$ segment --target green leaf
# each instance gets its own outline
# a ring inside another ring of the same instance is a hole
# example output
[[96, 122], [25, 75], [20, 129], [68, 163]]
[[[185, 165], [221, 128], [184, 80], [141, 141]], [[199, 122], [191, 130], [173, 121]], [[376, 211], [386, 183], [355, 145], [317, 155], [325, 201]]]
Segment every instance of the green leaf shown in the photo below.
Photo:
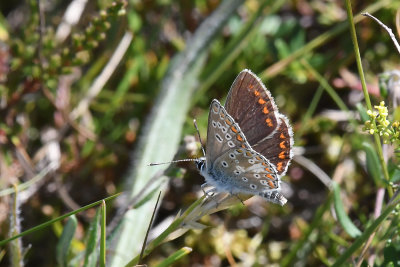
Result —
[[339, 222], [342, 226], [345, 231], [353, 238], [357, 237], [361, 235], [361, 231], [354, 225], [346, 213], [343, 206], [343, 203], [340, 196], [340, 188], [337, 184], [337, 183], [333, 182], [334, 198], [334, 205], [337, 217]]
[[99, 234], [98, 228], [99, 228], [100, 213], [100, 209], [98, 209], [95, 216], [90, 225], [88, 233], [88, 238], [86, 243], [85, 256], [84, 266], [88, 267], [95, 266], [96, 266], [98, 253], [97, 252], [96, 248], [97, 246], [97, 242]]
[[400, 180], [400, 170], [396, 168], [391, 175], [391, 177], [390, 182], [395, 183], [399, 182]]
[[396, 266], [400, 265], [398, 263], [400, 252], [400, 245], [397, 241], [397, 243], [392, 243], [384, 248], [383, 255], [384, 253], [384, 261], [382, 265], [383, 266]]
[[360, 103], [358, 103], [357, 102], [356, 107], [359, 113], [362, 123], [364, 123], [368, 120], [370, 119], [370, 118], [367, 113], [367, 111], [364, 105]]
[[192, 252], [192, 248], [186, 247], [184, 247], [174, 253], [157, 265], [155, 266], [158, 267], [165, 267], [170, 266], [174, 263], [180, 259], [184, 256]]
[[377, 153], [375, 149], [371, 144], [367, 142], [363, 142], [362, 145], [363, 150], [366, 152], [366, 165], [369, 173], [377, 186], [383, 186], [382, 182], [383, 180], [381, 167]]
[[56, 256], [57, 262], [59, 266], [67, 266], [68, 260], [68, 254], [71, 242], [75, 233], [75, 231], [77, 227], [77, 220], [74, 214], [68, 220], [64, 228], [61, 236], [57, 244], [56, 249]]

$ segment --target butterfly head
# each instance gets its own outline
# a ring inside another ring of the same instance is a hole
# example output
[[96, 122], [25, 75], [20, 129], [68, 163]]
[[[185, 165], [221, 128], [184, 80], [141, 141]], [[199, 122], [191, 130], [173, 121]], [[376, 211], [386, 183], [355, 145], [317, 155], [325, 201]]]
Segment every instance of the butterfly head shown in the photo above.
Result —
[[201, 173], [205, 170], [206, 164], [206, 158], [204, 157], [202, 157], [195, 160], [195, 162], [196, 166]]

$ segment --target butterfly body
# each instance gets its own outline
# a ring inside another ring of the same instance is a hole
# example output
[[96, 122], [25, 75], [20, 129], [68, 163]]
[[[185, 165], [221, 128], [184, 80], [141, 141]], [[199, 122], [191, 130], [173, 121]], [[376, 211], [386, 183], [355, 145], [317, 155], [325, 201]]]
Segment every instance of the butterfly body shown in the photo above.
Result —
[[218, 100], [213, 100], [210, 107], [205, 158], [201, 158], [196, 162], [201, 174], [205, 177], [206, 185], [212, 186], [214, 191], [236, 194], [240, 193], [258, 195], [269, 201], [282, 205], [286, 204], [286, 200], [280, 192], [280, 177], [284, 175], [291, 160], [293, 143], [291, 127], [286, 117], [279, 113], [272, 97], [259, 78], [248, 70], [243, 70], [238, 76], [232, 86], [228, 95], [225, 107], [220, 104]]

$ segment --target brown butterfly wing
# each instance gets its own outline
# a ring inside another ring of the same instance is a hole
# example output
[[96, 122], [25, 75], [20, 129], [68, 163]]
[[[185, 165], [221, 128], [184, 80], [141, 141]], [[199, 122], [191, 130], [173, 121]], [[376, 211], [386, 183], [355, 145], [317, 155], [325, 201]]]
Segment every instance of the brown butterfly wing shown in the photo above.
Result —
[[253, 149], [263, 155], [276, 167], [279, 176], [281, 176], [285, 174], [288, 167], [292, 158], [293, 138], [293, 132], [288, 120], [284, 115], [278, 113], [278, 117], [280, 121], [280, 125], [278, 129], [272, 136], [267, 138], [252, 146]]
[[246, 137], [250, 145], [256, 144], [261, 140], [273, 134], [279, 126], [279, 121], [276, 114], [277, 108], [272, 97], [259, 78], [249, 70], [243, 70], [237, 77], [232, 85], [227, 97], [225, 108], [227, 111], [239, 125]]

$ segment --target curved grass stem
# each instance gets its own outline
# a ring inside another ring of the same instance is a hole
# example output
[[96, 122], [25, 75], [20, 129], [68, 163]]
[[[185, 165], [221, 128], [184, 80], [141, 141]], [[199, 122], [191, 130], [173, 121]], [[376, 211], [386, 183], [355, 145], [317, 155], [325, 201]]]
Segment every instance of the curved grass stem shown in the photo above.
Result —
[[[357, 66], [359, 73], [363, 92], [366, 104], [368, 109], [372, 111], [372, 106], [371, 102], [367, 88], [360, 55], [358, 43], [354, 23], [352, 11], [351, 4], [350, 0], [346, 0], [346, 7], [348, 18], [350, 32], [353, 44], [355, 55]], [[383, 175], [386, 181], [390, 180], [386, 162], [385, 162], [383, 154], [381, 141], [379, 135], [376, 133], [374, 133], [374, 137], [375, 145], [377, 150], [380, 163], [382, 167]], [[387, 190], [390, 198], [393, 196], [393, 189], [389, 186], [387, 186]]]

